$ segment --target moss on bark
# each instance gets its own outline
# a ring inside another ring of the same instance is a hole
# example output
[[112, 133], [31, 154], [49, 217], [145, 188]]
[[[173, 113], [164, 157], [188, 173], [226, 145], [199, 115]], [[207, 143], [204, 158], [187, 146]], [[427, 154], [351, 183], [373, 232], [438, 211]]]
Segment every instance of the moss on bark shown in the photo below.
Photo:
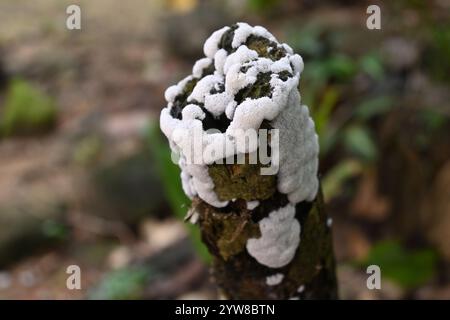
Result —
[[[213, 278], [226, 298], [231, 299], [287, 299], [291, 298], [312, 299], [337, 299], [337, 293], [334, 258], [332, 246], [331, 230], [327, 225], [327, 218], [324, 212], [323, 201], [321, 194], [311, 203], [302, 202], [296, 205], [296, 218], [301, 222], [301, 240], [293, 260], [287, 265], [281, 268], [269, 268], [257, 262], [247, 251], [245, 246], [248, 238], [258, 238], [260, 234], [258, 222], [273, 210], [287, 203], [284, 195], [275, 192], [272, 196], [265, 200], [261, 200], [261, 204], [253, 211], [247, 210], [245, 201], [239, 200], [224, 209], [217, 209], [196, 198], [194, 202], [195, 209], [199, 215], [199, 224], [203, 240], [214, 257], [212, 269]], [[284, 274], [282, 282], [274, 286], [267, 285], [265, 278], [278, 273]], [[304, 289], [298, 292], [302, 285]]]
[[216, 192], [222, 201], [226, 200], [241, 199], [249, 201], [254, 200], [263, 200], [267, 199], [275, 193], [276, 189], [276, 176], [272, 175], [261, 176], [260, 173], [261, 166], [257, 164], [232, 164], [228, 165], [214, 164], [208, 167], [209, 174], [214, 182]]

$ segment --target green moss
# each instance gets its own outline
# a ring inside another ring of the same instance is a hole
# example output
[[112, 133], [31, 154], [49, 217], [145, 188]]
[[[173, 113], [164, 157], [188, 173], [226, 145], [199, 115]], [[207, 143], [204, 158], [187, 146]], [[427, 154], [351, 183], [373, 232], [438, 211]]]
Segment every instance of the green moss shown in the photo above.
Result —
[[57, 113], [55, 105], [52, 99], [33, 87], [25, 81], [18, 79], [14, 79], [11, 83], [7, 93], [5, 105], [0, 120], [0, 136], [6, 136], [42, 133], [48, 131], [55, 125], [56, 121]]
[[234, 256], [242, 252], [245, 248], [246, 243], [249, 238], [257, 238], [261, 236], [258, 224], [252, 221], [250, 213], [246, 212], [242, 214], [236, 214], [236, 212], [230, 212], [228, 215], [218, 211], [214, 208], [205, 204], [201, 204], [200, 212], [202, 212], [202, 219], [201, 223], [204, 237], [210, 248], [213, 248], [213, 252], [221, 256], [225, 261]]
[[201, 77], [202, 78], [208, 75], [212, 75], [214, 73], [215, 69], [214, 63], [211, 63], [209, 66], [204, 69], [203, 70]]
[[[278, 60], [286, 55], [286, 51], [282, 46], [278, 47], [277, 43], [263, 37], [254, 35], [250, 35], [247, 40], [245, 44], [248, 48], [256, 51], [260, 57], [268, 58], [274, 61]], [[231, 28], [225, 32], [222, 36], [221, 40], [219, 44], [219, 48], [225, 49], [229, 55], [237, 50], [232, 47], [232, 43], [234, 36], [235, 31], [238, 27], [236, 24], [229, 27]]]
[[242, 102], [248, 98], [254, 99], [264, 97], [264, 96], [271, 97], [272, 93], [270, 84], [271, 74], [269, 73], [261, 73], [257, 75], [256, 82], [239, 90], [235, 97], [235, 99], [238, 104]]
[[263, 37], [252, 35], [247, 39], [246, 44], [248, 48], [257, 52], [260, 57], [264, 57], [276, 61], [280, 59], [286, 55], [286, 51], [284, 48], [280, 47], [275, 43]]
[[[215, 190], [220, 200], [243, 199], [248, 201], [257, 199], [260, 200], [264, 200], [270, 198], [276, 191], [276, 175], [260, 175], [261, 164], [214, 164], [207, 168], [215, 186]], [[248, 155], [245, 162], [248, 163]]]
[[313, 295], [328, 298], [336, 299], [337, 295], [336, 288], [335, 263], [332, 245], [331, 229], [326, 224], [327, 218], [325, 211], [323, 198], [321, 189], [316, 199], [315, 199], [309, 212], [300, 212], [297, 205], [296, 212], [306, 215], [302, 222], [301, 241], [294, 259], [288, 267], [285, 279], [295, 284], [292, 293], [296, 293], [295, 289], [301, 285], [305, 285], [306, 289], [304, 293], [304, 298], [312, 298]]
[[239, 25], [235, 24], [229, 27], [231, 28], [227, 30], [222, 36], [221, 40], [219, 44], [219, 48], [224, 49], [228, 52], [228, 54], [232, 53], [234, 51], [231, 45], [234, 37], [234, 33], [238, 26]]
[[[303, 202], [296, 205], [296, 217], [300, 222], [302, 227], [300, 244], [292, 261], [284, 267], [275, 269], [267, 267], [257, 262], [247, 251], [245, 246], [249, 238], [259, 238], [261, 235], [258, 222], [263, 216], [255, 220], [253, 216], [258, 210], [250, 211], [246, 209], [244, 201], [237, 201], [224, 209], [216, 209], [197, 198], [194, 202], [194, 206], [200, 216], [199, 223], [202, 233], [203, 240], [214, 257], [213, 266], [213, 277], [223, 292], [225, 296], [231, 299], [286, 299], [292, 297], [300, 297], [304, 299], [337, 299], [335, 269], [330, 228], [326, 225], [327, 216], [325, 215], [323, 199], [321, 193], [312, 203]], [[265, 278], [277, 272], [281, 273], [285, 276], [281, 286], [267, 286]], [[275, 199], [270, 199], [261, 202], [258, 207], [268, 214]], [[302, 284], [306, 289], [300, 294], [297, 290]]]
[[320, 257], [325, 251], [324, 245], [327, 243], [325, 233], [326, 224], [321, 219], [319, 209], [320, 202], [316, 200], [310, 210], [306, 219], [302, 224], [301, 238], [301, 242], [293, 263], [298, 268], [291, 268], [288, 273], [287, 278], [296, 279], [300, 284], [308, 281], [313, 278], [315, 274], [319, 271], [316, 267], [320, 262]]

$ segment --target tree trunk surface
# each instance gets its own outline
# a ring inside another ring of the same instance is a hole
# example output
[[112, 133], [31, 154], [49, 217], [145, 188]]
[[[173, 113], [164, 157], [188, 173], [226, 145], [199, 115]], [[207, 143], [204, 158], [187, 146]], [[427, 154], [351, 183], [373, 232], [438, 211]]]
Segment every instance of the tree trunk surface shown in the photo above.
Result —
[[[258, 165], [214, 165], [209, 167], [209, 172], [217, 186], [216, 191], [222, 200], [237, 199], [224, 208], [215, 208], [197, 197], [193, 200], [191, 212], [197, 213], [197, 223], [201, 230], [202, 239], [213, 256], [212, 271], [212, 278], [219, 288], [222, 297], [229, 299], [337, 299], [337, 285], [335, 273], [335, 263], [332, 244], [331, 222], [325, 213], [321, 188], [314, 202], [301, 202], [296, 205], [295, 217], [301, 225], [300, 243], [291, 262], [280, 268], [271, 268], [259, 263], [246, 249], [248, 239], [261, 237], [258, 221], [268, 216], [270, 212], [288, 204], [287, 197], [276, 190], [276, 178], [258, 175]], [[267, 285], [267, 278], [276, 274], [283, 274], [281, 282], [275, 285]], [[254, 210], [248, 210], [245, 198], [259, 199], [260, 203]], [[234, 188], [234, 182], [239, 183], [242, 187]]]

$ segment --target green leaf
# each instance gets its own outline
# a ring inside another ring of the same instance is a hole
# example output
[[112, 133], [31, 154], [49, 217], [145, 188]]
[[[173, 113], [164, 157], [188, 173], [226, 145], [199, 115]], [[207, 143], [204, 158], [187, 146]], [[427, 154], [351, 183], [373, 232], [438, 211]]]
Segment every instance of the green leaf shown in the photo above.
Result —
[[329, 124], [328, 124], [325, 130], [322, 130], [322, 132], [319, 136], [320, 153], [320, 157], [325, 158], [329, 152], [330, 152], [339, 141], [341, 137], [337, 131], [337, 128], [331, 123]]
[[372, 161], [376, 160], [377, 154], [377, 150], [369, 130], [364, 127], [355, 125], [348, 128], [345, 133], [344, 138], [344, 143], [348, 151], [357, 155], [368, 161]]
[[421, 118], [427, 129], [430, 129], [431, 131], [435, 131], [440, 129], [444, 127], [449, 121], [449, 117], [432, 109], [424, 109], [419, 112]]
[[369, 119], [375, 116], [386, 113], [393, 108], [394, 100], [391, 96], [380, 96], [369, 99], [364, 100], [361, 104], [358, 105], [355, 111], [355, 115], [358, 119], [365, 120]]
[[367, 54], [362, 57], [359, 64], [362, 71], [363, 71], [376, 80], [380, 80], [383, 78], [384, 74], [384, 69], [382, 61], [379, 55], [375, 54]]
[[407, 250], [397, 241], [389, 240], [385, 240], [374, 245], [363, 265], [366, 266], [374, 264], [379, 266], [381, 270], [381, 276], [389, 279], [407, 289], [411, 289], [424, 284], [433, 278], [436, 273], [437, 254], [431, 249], [425, 249]]
[[356, 70], [356, 65], [350, 57], [343, 55], [334, 55], [324, 62], [326, 67], [326, 71], [327, 77], [334, 77], [339, 80], [344, 81], [348, 80], [355, 74]]
[[328, 201], [338, 196], [343, 188], [344, 183], [349, 179], [361, 173], [363, 167], [360, 162], [352, 159], [348, 159], [339, 163], [332, 168], [322, 180], [323, 190], [325, 197]]
[[316, 130], [320, 137], [326, 129], [328, 125], [330, 118], [332, 112], [339, 98], [340, 92], [334, 87], [329, 87], [325, 92], [321, 101], [318, 107], [314, 109], [313, 117], [315, 122]]
[[[309, 24], [300, 29], [299, 31], [298, 26], [292, 26], [288, 29], [287, 34], [287, 41], [294, 50], [304, 56], [317, 58], [319, 56], [325, 51], [325, 43], [319, 39], [323, 31], [323, 26], [316, 24]], [[310, 66], [308, 63], [308, 68], [305, 69], [305, 72]]]

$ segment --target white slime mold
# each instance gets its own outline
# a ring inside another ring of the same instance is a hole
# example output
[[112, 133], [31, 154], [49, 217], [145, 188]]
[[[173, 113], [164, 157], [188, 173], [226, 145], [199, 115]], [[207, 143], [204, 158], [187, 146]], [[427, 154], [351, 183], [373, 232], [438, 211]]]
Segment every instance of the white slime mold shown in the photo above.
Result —
[[[258, 262], [272, 268], [282, 267], [292, 260], [300, 240], [300, 224], [295, 218], [295, 204], [304, 201], [311, 201], [315, 199], [319, 185], [317, 174], [319, 145], [314, 123], [310, 117], [308, 107], [302, 105], [298, 88], [300, 75], [303, 70], [303, 59], [286, 44], [281, 44], [265, 28], [258, 26], [252, 27], [245, 23], [239, 23], [235, 26], [223, 28], [214, 32], [206, 41], [203, 48], [205, 56], [195, 63], [192, 74], [166, 90], [165, 95], [168, 105], [161, 111], [160, 124], [162, 130], [169, 140], [172, 150], [180, 154], [179, 165], [182, 170], [181, 176], [183, 189], [190, 198], [197, 196], [214, 207], [225, 207], [230, 201], [221, 201], [214, 190], [214, 183], [208, 172], [208, 165], [216, 161], [240, 153], [250, 153], [256, 151], [257, 144], [243, 143], [238, 137], [242, 130], [252, 129], [258, 130], [265, 119], [271, 127], [279, 130], [279, 169], [277, 173], [277, 190], [289, 199], [289, 205], [274, 211], [259, 222], [262, 236], [258, 239], [248, 239], [247, 250]], [[236, 97], [241, 90], [253, 85], [261, 75], [269, 76], [270, 94], [258, 97], [240, 100]], [[267, 48], [267, 53], [271, 54], [275, 50], [282, 52], [281, 57], [264, 57], [248, 47], [251, 36], [267, 39], [270, 44]], [[230, 123], [223, 132], [207, 133], [203, 122], [207, 116], [217, 119], [224, 116]], [[201, 138], [196, 141], [206, 151], [199, 154], [193, 154], [191, 141], [187, 138], [199, 132]], [[194, 80], [193, 89], [185, 100], [182, 110], [174, 110], [180, 102], [176, 100]], [[231, 48], [222, 48], [224, 34], [232, 35]], [[249, 201], [246, 208], [253, 210], [260, 202]]]
[[291, 204], [288, 205], [270, 213], [268, 217], [262, 219], [259, 223], [261, 234], [261, 238], [252, 238], [247, 241], [246, 247], [249, 254], [256, 259], [259, 263], [267, 266], [271, 268], [279, 268], [288, 264], [292, 259], [300, 242], [300, 225], [297, 219], [295, 219], [295, 207]]
[[281, 273], [279, 273], [269, 276], [266, 277], [266, 284], [269, 286], [273, 286], [277, 285], [281, 283], [284, 277], [285, 276]]

